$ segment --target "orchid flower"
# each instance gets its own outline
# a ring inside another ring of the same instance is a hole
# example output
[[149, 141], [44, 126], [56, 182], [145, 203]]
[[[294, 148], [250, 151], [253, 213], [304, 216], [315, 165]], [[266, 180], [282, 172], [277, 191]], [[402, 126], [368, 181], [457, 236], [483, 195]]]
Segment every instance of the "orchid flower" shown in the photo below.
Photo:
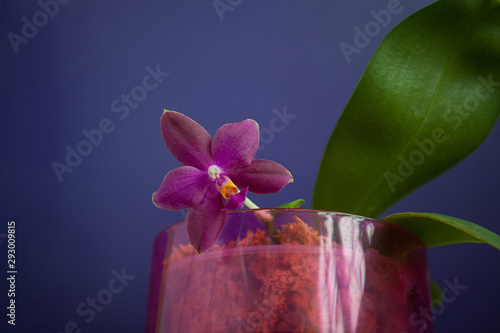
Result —
[[246, 196], [248, 191], [259, 194], [274, 193], [279, 191], [287, 184], [293, 180], [289, 171], [281, 165], [272, 161], [253, 158], [259, 146], [259, 125], [253, 120], [248, 119], [242, 122], [226, 124], [219, 128], [213, 139], [201, 125], [181, 113], [165, 110], [161, 118], [161, 132], [167, 147], [173, 155], [183, 166], [168, 172], [158, 190], [153, 193], [153, 202], [157, 207], [172, 210], [188, 209], [186, 220], [188, 235], [192, 245], [199, 254], [212, 247], [226, 222], [226, 210], [241, 208], [245, 204], [251, 208], [257, 208]]

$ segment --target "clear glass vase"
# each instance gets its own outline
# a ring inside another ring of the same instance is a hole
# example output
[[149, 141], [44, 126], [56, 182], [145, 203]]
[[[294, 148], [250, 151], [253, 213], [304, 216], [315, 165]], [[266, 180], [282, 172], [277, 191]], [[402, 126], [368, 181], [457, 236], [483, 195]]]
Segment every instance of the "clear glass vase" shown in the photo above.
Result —
[[215, 246], [201, 255], [197, 255], [189, 244], [185, 223], [181, 222], [163, 230], [154, 241], [150, 278], [146, 333], [233, 332], [382, 332], [408, 333], [413, 332], [433, 332], [432, 322], [419, 316], [422, 311], [430, 312], [431, 300], [426, 251], [421, 241], [411, 233], [392, 225], [368, 218], [341, 213], [301, 209], [238, 210], [229, 214], [227, 222]]

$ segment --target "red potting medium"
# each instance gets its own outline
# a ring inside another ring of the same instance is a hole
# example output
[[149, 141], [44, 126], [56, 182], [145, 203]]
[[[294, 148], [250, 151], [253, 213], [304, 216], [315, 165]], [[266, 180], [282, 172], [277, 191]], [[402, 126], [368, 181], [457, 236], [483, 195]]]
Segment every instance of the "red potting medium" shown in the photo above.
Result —
[[182, 223], [168, 228], [156, 239], [155, 252], [164, 254], [153, 259], [148, 311], [147, 332], [187, 333], [192, 332], [432, 332], [432, 323], [426, 318], [420, 319], [422, 311], [430, 308], [430, 293], [425, 249], [413, 235], [392, 226], [372, 220], [350, 215], [303, 210], [274, 211], [277, 233], [273, 234], [274, 241], [266, 234], [264, 225], [257, 219], [254, 210], [232, 213], [215, 249], [198, 256], [186, 242]]

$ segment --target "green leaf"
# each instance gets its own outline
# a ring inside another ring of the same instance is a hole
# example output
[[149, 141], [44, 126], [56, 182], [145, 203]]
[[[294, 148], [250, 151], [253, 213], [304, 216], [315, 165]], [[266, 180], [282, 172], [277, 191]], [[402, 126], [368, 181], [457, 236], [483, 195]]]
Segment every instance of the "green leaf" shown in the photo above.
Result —
[[500, 111], [500, 1], [456, 0], [441, 0], [415, 13], [396, 26], [386, 37], [376, 51], [341, 116], [326, 148], [318, 175], [312, 204], [313, 208], [337, 211], [375, 217], [412, 191], [439, 175], [463, 159], [480, 145], [494, 126]]
[[300, 199], [287, 203], [277, 207], [278, 208], [299, 208], [305, 201], [303, 199]]
[[394, 224], [411, 232], [421, 239], [427, 247], [470, 242], [477, 243], [486, 243], [500, 250], [500, 236], [477, 224], [457, 218], [439, 214], [429, 213], [398, 213], [381, 218], [381, 220], [389, 223]]
[[430, 283], [431, 290], [431, 294], [432, 304], [434, 308], [441, 304], [442, 300], [442, 292], [440, 286], [435, 282], [431, 280]]

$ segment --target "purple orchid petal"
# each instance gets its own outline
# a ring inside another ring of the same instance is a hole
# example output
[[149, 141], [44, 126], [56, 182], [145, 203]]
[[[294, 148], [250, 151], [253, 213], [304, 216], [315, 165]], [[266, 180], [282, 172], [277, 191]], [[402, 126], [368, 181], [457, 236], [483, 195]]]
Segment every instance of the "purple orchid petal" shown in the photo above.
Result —
[[190, 166], [186, 166], [184, 167], [180, 167], [168, 172], [157, 191], [153, 193], [153, 201], [156, 206], [163, 209], [178, 210], [196, 206], [200, 204], [208, 188], [211, 183], [208, 178], [206, 172], [202, 171]]
[[212, 154], [217, 165], [225, 169], [246, 167], [250, 165], [254, 156], [257, 151], [259, 143], [259, 133], [258, 124], [254, 121], [249, 119], [242, 122], [222, 125], [214, 136], [212, 146]]
[[228, 174], [232, 181], [239, 187], [248, 187], [250, 192], [259, 194], [274, 193], [280, 191], [284, 186], [293, 181], [291, 173], [284, 167], [280, 164], [269, 160], [254, 159], [249, 167], [230, 170], [228, 170]]
[[231, 196], [230, 200], [227, 203], [225, 207], [226, 210], [230, 210], [242, 208], [244, 206], [244, 202], [246, 198], [248, 190], [248, 187], [236, 194]]
[[205, 171], [213, 162], [211, 150], [212, 138], [204, 128], [192, 119], [178, 112], [165, 110], [161, 118], [160, 125], [163, 138], [168, 148], [174, 157], [182, 164], [186, 166], [192, 166]]
[[220, 194], [214, 198], [206, 198], [199, 206], [189, 209], [186, 220], [189, 239], [192, 245], [199, 254], [209, 249], [214, 245], [226, 222], [226, 212], [223, 210], [224, 206], [225, 200]]

